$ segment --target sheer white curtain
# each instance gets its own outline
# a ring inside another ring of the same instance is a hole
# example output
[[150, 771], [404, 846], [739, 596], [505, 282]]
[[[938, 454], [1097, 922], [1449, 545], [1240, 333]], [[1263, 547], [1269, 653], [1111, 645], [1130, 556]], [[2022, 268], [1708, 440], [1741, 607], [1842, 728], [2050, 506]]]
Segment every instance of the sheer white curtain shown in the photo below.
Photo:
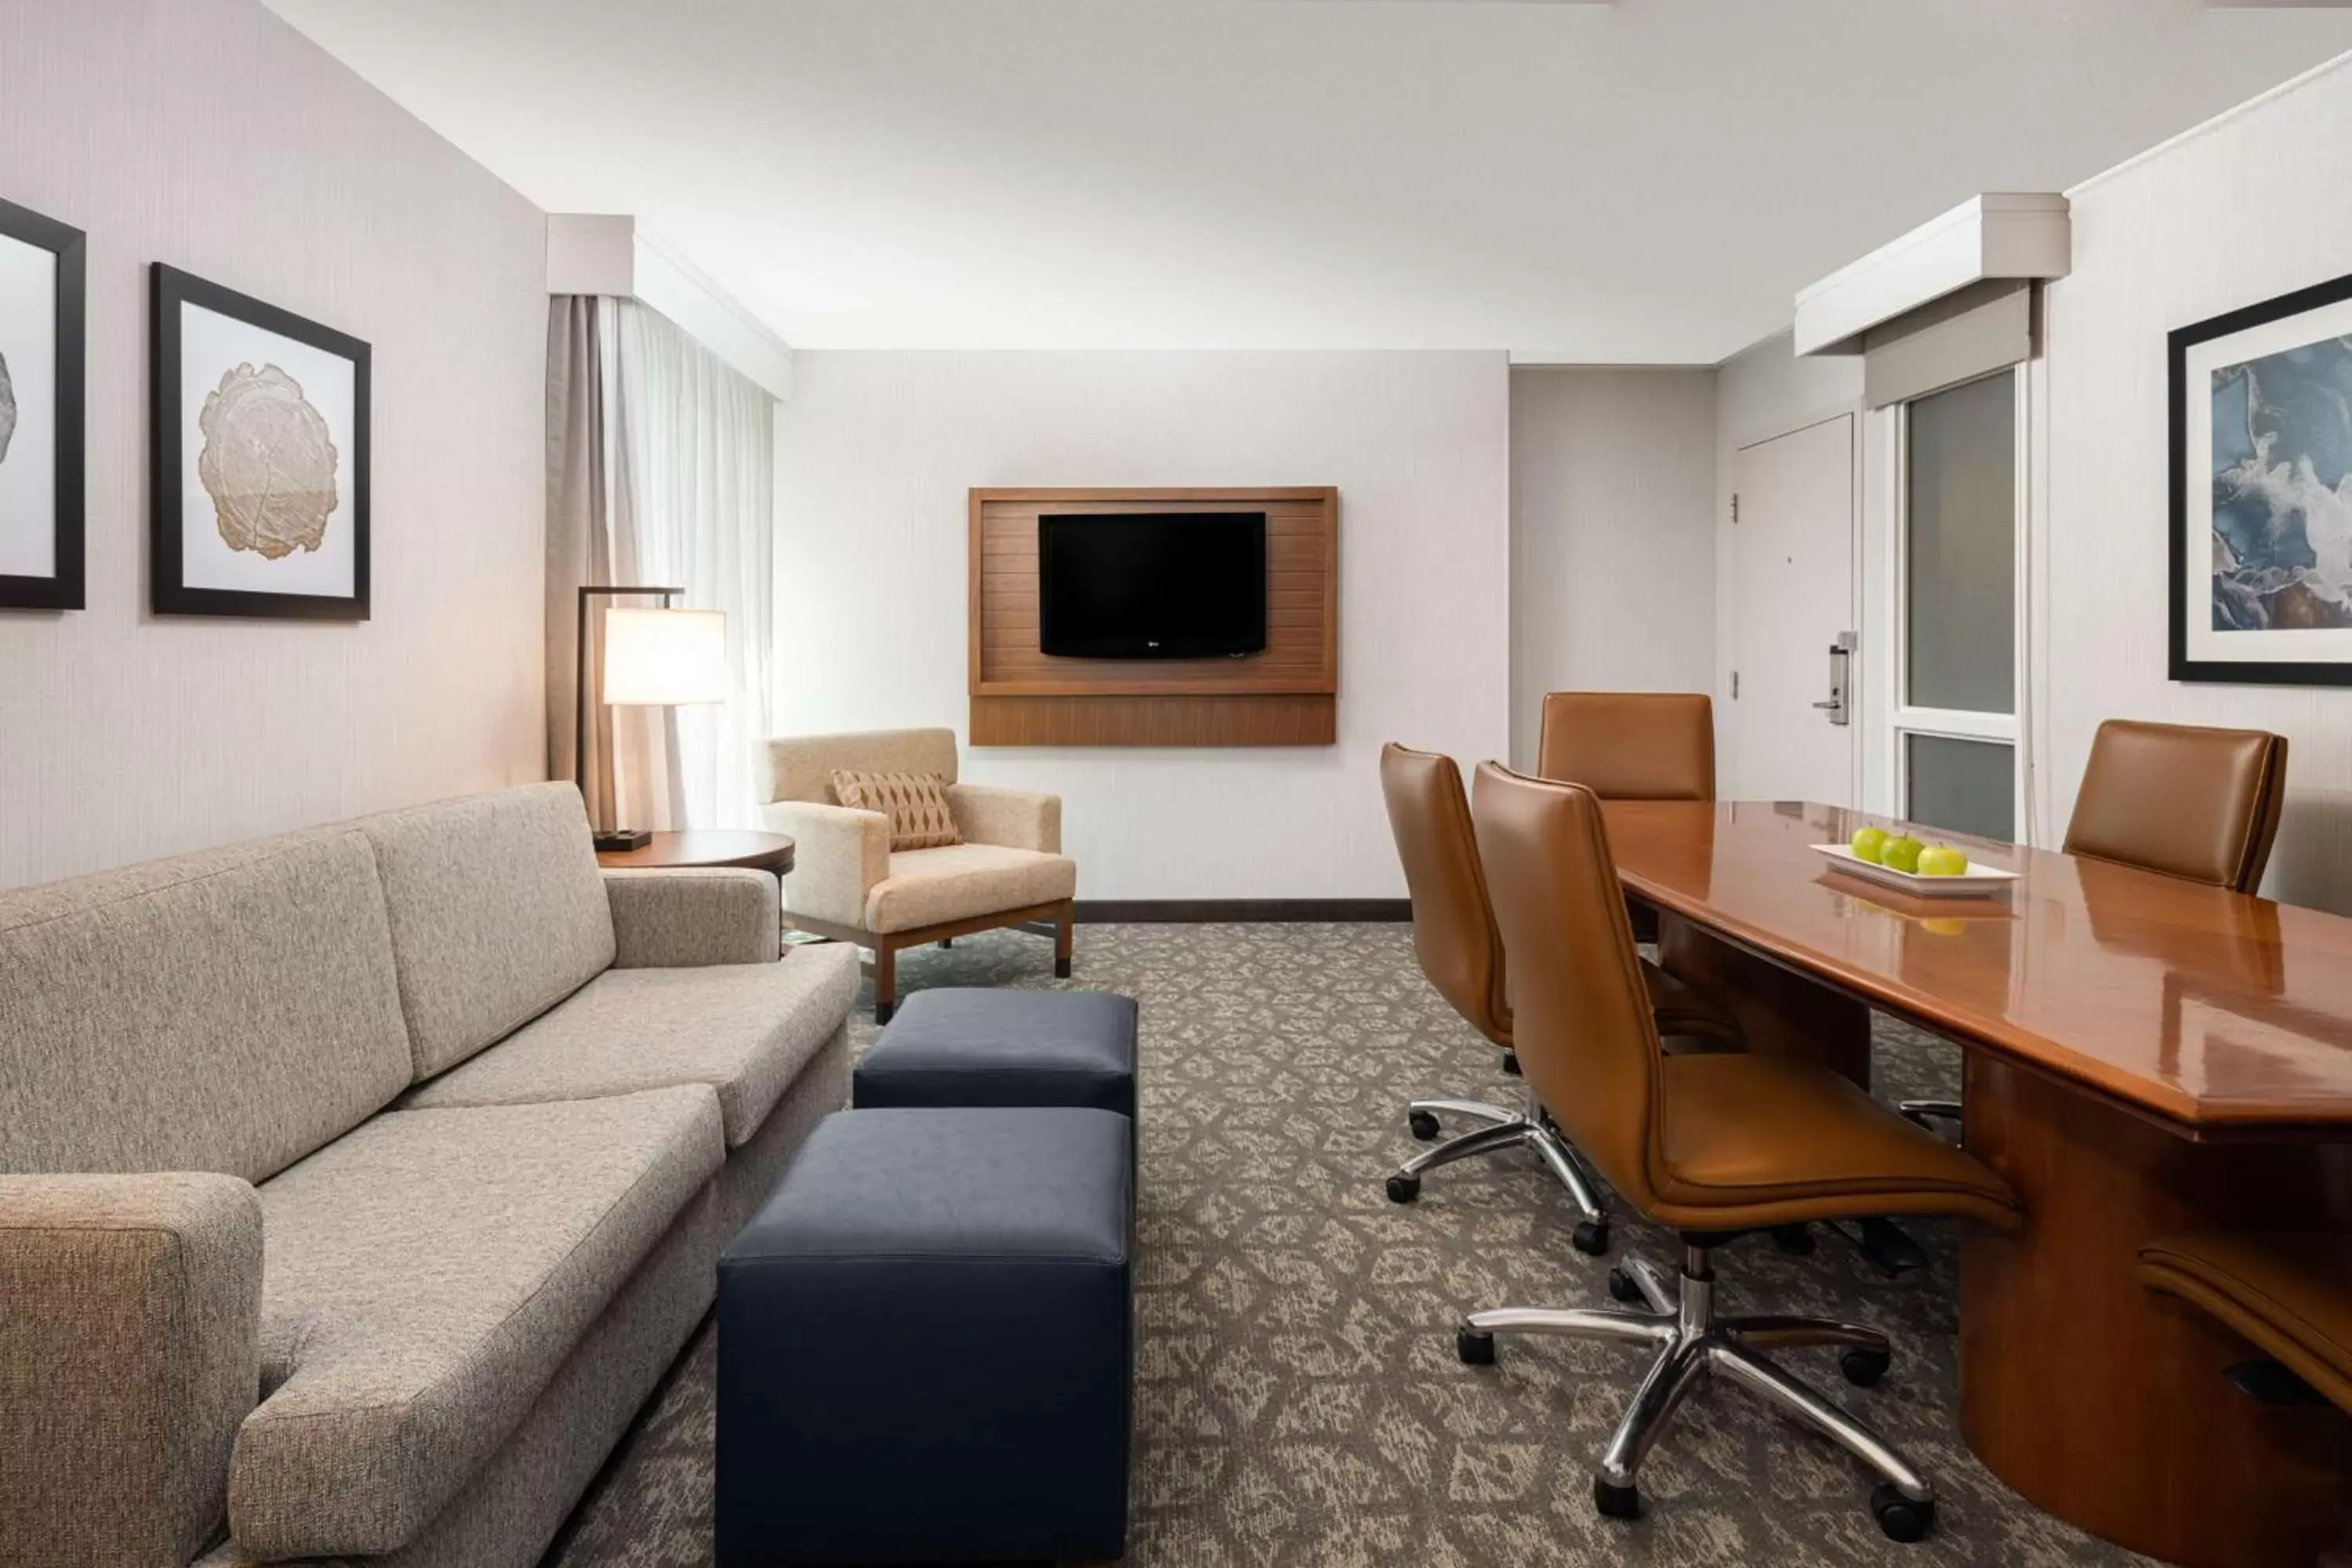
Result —
[[548, 586], [549, 755], [551, 776], [571, 777], [575, 706], [572, 637], [579, 585], [623, 583], [682, 586], [684, 605], [725, 612], [732, 695], [725, 704], [660, 710], [610, 710], [593, 699], [603, 598], [592, 604], [587, 786], [593, 817], [601, 825], [655, 828], [757, 826], [754, 765], [770, 727], [769, 667], [772, 635], [773, 399], [656, 312], [630, 300], [564, 296], [551, 310]]
[[723, 704], [677, 709], [677, 769], [668, 795], [688, 827], [747, 827], [759, 826], [754, 771], [760, 746], [770, 734], [770, 664], [773, 638], [774, 399], [654, 310], [625, 302], [620, 318], [623, 374], [627, 381], [638, 567], [646, 581], [683, 585], [685, 605], [725, 612], [731, 697]]

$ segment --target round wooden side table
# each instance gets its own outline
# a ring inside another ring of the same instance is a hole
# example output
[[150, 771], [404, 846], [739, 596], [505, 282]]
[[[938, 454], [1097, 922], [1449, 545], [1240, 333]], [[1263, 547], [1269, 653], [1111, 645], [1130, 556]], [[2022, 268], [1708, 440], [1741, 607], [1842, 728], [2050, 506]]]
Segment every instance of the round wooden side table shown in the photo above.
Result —
[[721, 830], [688, 830], [656, 833], [647, 844], [630, 850], [599, 851], [595, 858], [605, 868], [646, 869], [692, 868], [748, 868], [769, 871], [780, 877], [793, 869], [795, 843], [787, 836], [751, 831]]

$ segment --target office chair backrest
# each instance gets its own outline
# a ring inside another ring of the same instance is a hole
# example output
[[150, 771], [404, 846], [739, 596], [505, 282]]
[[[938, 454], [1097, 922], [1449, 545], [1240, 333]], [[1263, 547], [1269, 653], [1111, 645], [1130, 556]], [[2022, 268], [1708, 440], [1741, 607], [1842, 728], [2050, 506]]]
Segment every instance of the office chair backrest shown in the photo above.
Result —
[[1475, 771], [1472, 815], [1494, 912], [1506, 950], [1518, 954], [1512, 979], [1516, 1049], [1521, 1068], [1539, 1100], [1620, 1194], [1634, 1207], [1646, 1207], [1654, 1198], [1661, 1047], [1596, 795], [1582, 785], [1530, 779], [1487, 762]]
[[1513, 1047], [1511, 1015], [1505, 991], [1504, 951], [1496, 928], [1472, 826], [1469, 806], [1457, 766], [1450, 757], [1390, 743], [1382, 749], [1381, 769], [1383, 795], [1408, 887], [1417, 958], [1429, 980], [1459, 1013], [1497, 1046]]
[[2066, 835], [2064, 850], [2245, 892], [2256, 891], [2266, 867], [2283, 808], [2288, 742], [2274, 733], [2108, 720], [2100, 725]]
[[1547, 693], [1542, 701], [1537, 774], [1543, 779], [1582, 784], [1603, 799], [1714, 800], [1716, 790], [1711, 698], [1702, 693], [1561, 692]]

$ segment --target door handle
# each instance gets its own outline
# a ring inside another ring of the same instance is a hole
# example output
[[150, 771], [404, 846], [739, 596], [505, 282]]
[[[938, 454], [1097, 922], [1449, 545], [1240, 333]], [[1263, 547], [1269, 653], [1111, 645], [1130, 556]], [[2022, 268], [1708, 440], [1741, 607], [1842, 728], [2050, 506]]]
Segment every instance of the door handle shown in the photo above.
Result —
[[1841, 633], [1837, 642], [1830, 646], [1830, 698], [1811, 703], [1814, 709], [1824, 711], [1832, 724], [1842, 727], [1850, 725], [1849, 696], [1851, 656], [1858, 641], [1854, 633]]

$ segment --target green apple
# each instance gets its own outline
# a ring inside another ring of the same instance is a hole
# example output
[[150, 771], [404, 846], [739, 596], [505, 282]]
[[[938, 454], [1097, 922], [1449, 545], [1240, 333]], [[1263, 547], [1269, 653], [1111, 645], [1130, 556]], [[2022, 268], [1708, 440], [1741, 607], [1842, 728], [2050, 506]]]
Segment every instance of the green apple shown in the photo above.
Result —
[[1866, 826], [1854, 832], [1850, 846], [1851, 851], [1857, 859], [1875, 863], [1880, 861], [1884, 848], [1890, 837], [1883, 827]]
[[1891, 840], [1883, 847], [1880, 862], [1890, 868], [1907, 873], [1916, 873], [1924, 846], [1920, 841], [1906, 835]]
[[1943, 877], [1964, 875], [1968, 870], [1969, 862], [1964, 853], [1949, 846], [1938, 845], [1924, 848], [1917, 857], [1916, 870], [1922, 876]]

